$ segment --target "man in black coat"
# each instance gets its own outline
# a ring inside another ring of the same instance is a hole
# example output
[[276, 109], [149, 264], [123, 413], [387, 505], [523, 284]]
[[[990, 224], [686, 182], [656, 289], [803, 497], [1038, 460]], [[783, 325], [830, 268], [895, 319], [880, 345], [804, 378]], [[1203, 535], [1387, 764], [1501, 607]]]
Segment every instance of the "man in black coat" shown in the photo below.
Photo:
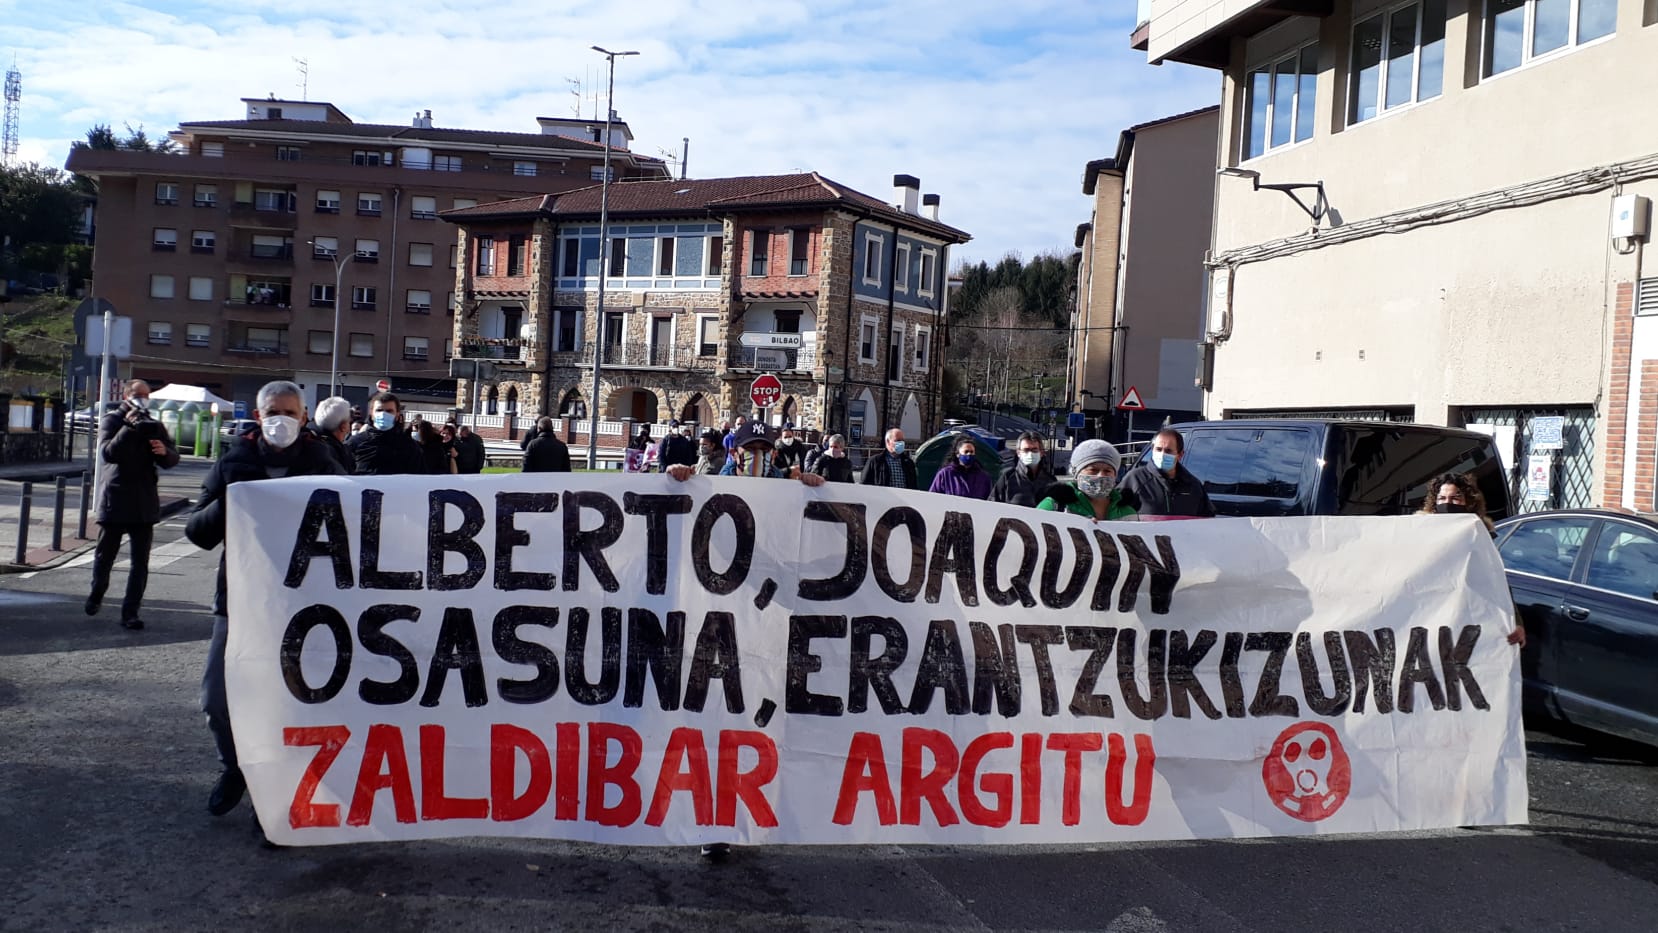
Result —
[[347, 474], [355, 469], [355, 458], [345, 445], [351, 428], [351, 405], [344, 397], [335, 396], [318, 403], [313, 422], [307, 427], [315, 432], [328, 448], [331, 454]]
[[480, 474], [487, 460], [486, 448], [483, 439], [474, 432], [469, 425], [461, 424], [457, 431], [455, 446], [457, 455], [455, 461], [457, 474]]
[[525, 452], [522, 469], [523, 473], [556, 472], [571, 472], [571, 461], [568, 449], [564, 442], [557, 437], [551, 417], [542, 417], [537, 423], [538, 436], [530, 444]]
[[1058, 482], [1050, 463], [1042, 436], [1031, 430], [1019, 435], [1015, 444], [1014, 457], [1011, 463], [1005, 462], [989, 496], [989, 501], [1034, 507], [1047, 496], [1049, 489]]
[[[197, 546], [210, 549], [223, 542], [226, 531], [226, 489], [238, 482], [297, 476], [345, 475], [345, 471], [330, 453], [324, 441], [302, 428], [306, 418], [302, 390], [292, 382], [274, 381], [259, 389], [255, 418], [260, 428], [235, 438], [204, 479], [202, 491], [188, 521], [186, 535]], [[247, 786], [240, 770], [231, 727], [225, 683], [225, 650], [228, 631], [225, 559], [221, 556], [212, 611], [214, 622], [202, 684], [202, 706], [224, 770], [208, 798], [208, 811], [216, 816], [225, 815], [239, 803]]]
[[126, 385], [125, 398], [117, 411], [104, 415], [100, 424], [99, 453], [104, 465], [97, 494], [97, 522], [99, 526], [90, 591], [84, 607], [87, 615], [96, 615], [109, 583], [110, 573], [124, 535], [130, 542], [130, 568], [121, 611], [121, 626], [134, 630], [144, 628], [138, 611], [147, 585], [148, 563], [154, 526], [160, 519], [157, 466], [170, 470], [181, 458], [171, 437], [148, 410], [150, 389], [146, 381], [135, 379]]
[[399, 399], [388, 392], [378, 392], [370, 398], [370, 423], [367, 429], [353, 436], [347, 446], [353, 454], [355, 463], [354, 474], [361, 475], [425, 474], [426, 470], [424, 455], [420, 446], [409, 435], [402, 423]]
[[885, 451], [870, 456], [866, 461], [860, 480], [863, 485], [889, 486], [894, 488], [917, 489], [917, 473], [913, 458], [906, 452], [904, 432], [897, 427], [887, 431], [884, 439]]
[[662, 441], [658, 460], [661, 472], [667, 473], [669, 467], [675, 465], [695, 466], [697, 461], [697, 444], [692, 435], [692, 426], [688, 423], [683, 425], [673, 420], [670, 424], [670, 431]]
[[1216, 514], [1202, 482], [1183, 465], [1184, 446], [1183, 435], [1172, 429], [1164, 429], [1157, 434], [1152, 442], [1150, 459], [1126, 472], [1120, 483], [1122, 489], [1137, 496], [1140, 503], [1137, 509], [1139, 516], [1212, 517]]

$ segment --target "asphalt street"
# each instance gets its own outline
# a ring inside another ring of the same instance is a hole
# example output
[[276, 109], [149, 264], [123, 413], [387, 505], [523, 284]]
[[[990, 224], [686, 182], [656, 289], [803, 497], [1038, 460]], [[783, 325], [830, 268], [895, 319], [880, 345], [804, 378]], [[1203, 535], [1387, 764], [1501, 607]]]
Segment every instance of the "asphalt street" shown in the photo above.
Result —
[[[206, 612], [217, 558], [187, 544], [179, 515], [158, 526], [143, 632], [121, 630], [112, 604], [96, 619], [83, 614], [89, 557], [34, 573], [0, 576], [0, 929], [485, 929], [1319, 931], [1342, 930], [1649, 930], [1658, 925], [1658, 751], [1564, 732], [1530, 732], [1531, 827], [1313, 839], [1059, 847], [771, 847], [741, 850], [725, 865], [706, 864], [691, 849], [635, 849], [540, 841], [482, 839], [272, 850], [255, 844], [247, 805], [219, 820], [203, 810], [217, 767], [198, 706], [198, 682], [211, 622]], [[119, 566], [110, 593], [119, 595], [125, 575]]]

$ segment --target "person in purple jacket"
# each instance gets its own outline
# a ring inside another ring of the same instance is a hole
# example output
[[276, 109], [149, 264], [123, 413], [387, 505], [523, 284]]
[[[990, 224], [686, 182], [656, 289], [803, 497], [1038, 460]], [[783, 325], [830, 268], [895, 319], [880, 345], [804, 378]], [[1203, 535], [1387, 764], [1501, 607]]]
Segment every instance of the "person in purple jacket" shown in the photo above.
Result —
[[955, 440], [951, 458], [936, 473], [929, 488], [931, 492], [982, 500], [987, 499], [993, 486], [992, 479], [976, 458], [976, 444], [972, 436], [964, 435]]

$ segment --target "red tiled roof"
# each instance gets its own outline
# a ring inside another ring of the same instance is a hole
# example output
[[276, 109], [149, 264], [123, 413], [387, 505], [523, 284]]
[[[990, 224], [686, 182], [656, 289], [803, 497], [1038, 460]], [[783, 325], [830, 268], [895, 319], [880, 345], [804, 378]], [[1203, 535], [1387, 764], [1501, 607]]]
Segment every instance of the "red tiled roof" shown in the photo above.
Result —
[[[922, 216], [909, 214], [880, 200], [814, 173], [679, 180], [621, 180], [609, 186], [609, 213], [614, 217], [706, 215], [735, 210], [793, 207], [840, 206], [866, 211], [955, 242], [966, 242], [971, 237], [961, 230]], [[537, 198], [523, 198], [441, 212], [440, 216], [451, 221], [542, 214], [557, 218], [594, 217], [601, 211], [602, 186], [595, 185], [545, 197], [552, 203], [537, 203]]]

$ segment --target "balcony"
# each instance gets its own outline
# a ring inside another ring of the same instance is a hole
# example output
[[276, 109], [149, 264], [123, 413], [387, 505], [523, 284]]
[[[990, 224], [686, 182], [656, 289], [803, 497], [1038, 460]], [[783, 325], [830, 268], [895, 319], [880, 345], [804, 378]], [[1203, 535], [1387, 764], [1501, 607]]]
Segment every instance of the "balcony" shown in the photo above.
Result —
[[461, 358], [499, 361], [509, 363], [522, 363], [526, 361], [531, 350], [530, 341], [522, 338], [486, 337], [471, 337], [462, 339], [460, 343]]
[[230, 332], [226, 337], [225, 352], [229, 354], [252, 356], [272, 356], [287, 355], [289, 351], [287, 334], [285, 330], [274, 334], [266, 333], [257, 333], [251, 329], [243, 333]]
[[297, 228], [297, 214], [285, 207], [279, 210], [269, 210], [260, 208], [249, 202], [238, 202], [232, 206], [229, 212], [229, 222], [231, 226], [258, 229], [278, 229], [291, 230]]
[[224, 303], [226, 307], [244, 307], [279, 310], [289, 308], [291, 304], [291, 289], [289, 285], [270, 283], [257, 283], [246, 286], [240, 298], [228, 297]]
[[247, 255], [250, 260], [263, 263], [291, 263], [294, 257], [293, 243], [286, 243], [281, 245], [267, 245], [257, 244], [250, 246]]
[[813, 371], [816, 366], [816, 333], [809, 332], [804, 334], [781, 334], [776, 336], [783, 338], [798, 337], [801, 341], [799, 347], [747, 347], [738, 345], [729, 347], [727, 366], [731, 369], [749, 369], [763, 371]]

